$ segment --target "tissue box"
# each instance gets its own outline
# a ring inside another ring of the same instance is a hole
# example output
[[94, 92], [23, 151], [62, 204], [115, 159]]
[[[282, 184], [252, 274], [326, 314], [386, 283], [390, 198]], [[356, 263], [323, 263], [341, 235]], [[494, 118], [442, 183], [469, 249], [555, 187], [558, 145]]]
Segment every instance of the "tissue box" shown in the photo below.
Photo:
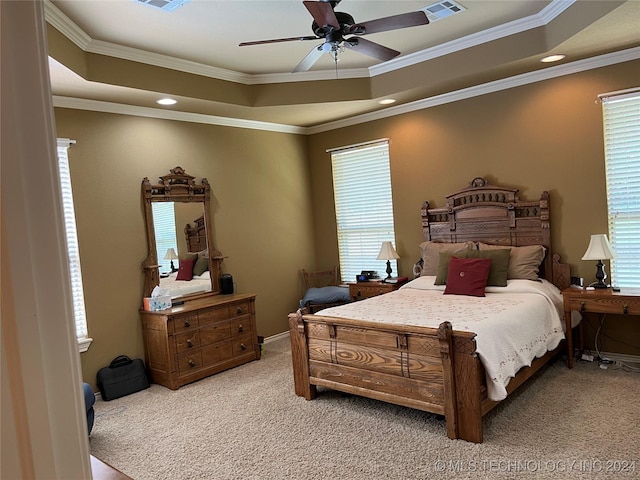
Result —
[[170, 296], [159, 296], [155, 297], [147, 297], [143, 299], [144, 309], [148, 311], [156, 311], [163, 310], [171, 308], [172, 304]]

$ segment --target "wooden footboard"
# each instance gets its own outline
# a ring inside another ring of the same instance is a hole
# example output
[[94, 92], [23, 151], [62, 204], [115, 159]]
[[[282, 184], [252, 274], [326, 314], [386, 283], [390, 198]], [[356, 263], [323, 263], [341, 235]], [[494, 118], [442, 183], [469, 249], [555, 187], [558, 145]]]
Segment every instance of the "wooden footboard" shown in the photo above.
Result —
[[487, 399], [483, 369], [476, 355], [474, 333], [453, 331], [449, 322], [442, 323], [438, 329], [430, 328], [372, 324], [316, 315], [303, 315], [300, 311], [289, 316], [295, 389], [296, 394], [310, 400], [316, 396], [316, 385], [439, 414], [445, 415], [447, 435], [451, 438], [461, 438], [474, 442], [482, 442], [483, 401]]
[[[449, 322], [443, 322], [438, 328], [398, 326], [305, 314], [300, 311], [289, 315], [289, 319], [295, 393], [309, 400], [315, 398], [317, 385], [328, 388], [434, 413], [445, 416], [447, 437], [478, 443], [483, 441], [482, 417], [499, 403], [488, 399], [485, 372], [476, 352], [475, 334], [470, 332], [453, 331]], [[506, 391], [510, 393], [523, 383], [560, 351], [559, 347], [540, 358], [535, 359], [531, 366], [521, 369], [510, 382]]]

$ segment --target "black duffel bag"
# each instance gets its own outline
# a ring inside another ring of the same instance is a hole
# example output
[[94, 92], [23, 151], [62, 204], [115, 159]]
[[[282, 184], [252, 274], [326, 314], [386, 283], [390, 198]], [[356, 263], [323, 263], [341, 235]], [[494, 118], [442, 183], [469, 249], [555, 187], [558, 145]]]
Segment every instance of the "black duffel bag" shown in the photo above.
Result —
[[150, 386], [143, 361], [140, 359], [131, 360], [127, 355], [120, 355], [111, 361], [109, 366], [101, 368], [97, 374], [97, 385], [101, 393], [101, 398], [108, 401], [114, 399], [143, 390]]

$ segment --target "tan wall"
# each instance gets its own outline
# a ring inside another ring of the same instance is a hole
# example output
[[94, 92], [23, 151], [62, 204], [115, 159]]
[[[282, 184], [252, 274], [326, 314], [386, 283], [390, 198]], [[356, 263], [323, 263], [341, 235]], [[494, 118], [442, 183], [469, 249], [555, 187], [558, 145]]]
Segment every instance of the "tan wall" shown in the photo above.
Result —
[[[591, 234], [607, 232], [601, 113], [596, 94], [633, 87], [638, 61], [551, 80], [308, 137], [252, 130], [62, 109], [56, 109], [57, 135], [78, 140], [69, 152], [80, 243], [89, 328], [94, 344], [81, 356], [84, 380], [95, 386], [95, 372], [120, 353], [142, 358], [144, 354], [138, 312], [143, 282], [140, 264], [147, 254], [140, 184], [145, 175], [153, 181], [178, 164], [199, 178], [207, 177], [213, 188], [212, 209], [215, 245], [227, 257], [222, 270], [233, 275], [237, 291], [257, 293], [258, 333], [266, 337], [287, 330], [286, 315], [295, 308], [301, 292], [298, 268], [329, 268], [338, 262], [330, 162], [326, 149], [382, 138], [391, 138], [391, 172], [400, 274], [409, 275], [422, 238], [419, 210], [424, 200], [441, 207], [445, 195], [465, 186], [473, 177], [483, 176], [493, 182], [520, 188], [522, 199], [536, 198], [544, 189], [551, 192], [552, 240], [555, 251], [589, 282], [594, 279], [595, 265], [581, 260]], [[617, 319], [606, 323], [610, 335], [635, 345], [640, 344], [640, 331], [636, 319]], [[631, 348], [604, 338], [601, 348], [606, 351], [639, 354]], [[593, 329], [588, 329], [587, 346], [593, 346]]]
[[[601, 105], [596, 101], [599, 94], [637, 86], [640, 62], [636, 61], [524, 86], [377, 121], [314, 135], [309, 139], [316, 236], [316, 254], [321, 267], [333, 265], [338, 259], [330, 162], [326, 149], [384, 138], [390, 138], [391, 177], [400, 275], [410, 275], [413, 263], [419, 258], [418, 244], [423, 240], [420, 219], [420, 208], [424, 200], [437, 207], [444, 206], [444, 195], [465, 187], [473, 177], [482, 176], [495, 183], [519, 188], [522, 199], [536, 199], [544, 189], [551, 193], [552, 243], [554, 251], [561, 254], [564, 262], [571, 264], [574, 274], [585, 277], [587, 282], [595, 280], [595, 262], [581, 261], [592, 233], [607, 233], [607, 216]], [[624, 339], [629, 344], [640, 345], [640, 329], [637, 319], [611, 319], [606, 325], [611, 336]], [[621, 344], [603, 339], [602, 350], [639, 355], [638, 351]], [[587, 345], [593, 347], [592, 333], [587, 340]]]
[[69, 154], [84, 282], [89, 335], [95, 340], [89, 350], [81, 355], [83, 378], [95, 387], [96, 371], [120, 354], [143, 358], [144, 354], [138, 309], [141, 304], [143, 281], [141, 265], [146, 256], [147, 249], [140, 181], [147, 176], [153, 183], [177, 164], [199, 179], [206, 176], [212, 188], [212, 215], [215, 246], [227, 257], [222, 264], [223, 273], [232, 273], [237, 292], [256, 292], [258, 335], [270, 336], [287, 330], [287, 314], [297, 307], [301, 286], [299, 268], [314, 265], [310, 198], [308, 194], [307, 139], [303, 136], [66, 109], [55, 109], [57, 136], [77, 140]]

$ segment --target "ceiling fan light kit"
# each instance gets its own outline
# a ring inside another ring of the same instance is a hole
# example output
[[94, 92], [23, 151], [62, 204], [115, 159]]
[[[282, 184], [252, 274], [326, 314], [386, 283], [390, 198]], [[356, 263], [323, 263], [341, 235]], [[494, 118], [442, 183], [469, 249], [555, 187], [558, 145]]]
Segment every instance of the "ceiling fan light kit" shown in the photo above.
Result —
[[[306, 0], [302, 2], [313, 18], [312, 29], [315, 36], [303, 36], [245, 42], [239, 44], [243, 46], [295, 41], [320, 40], [324, 39], [324, 43], [313, 48], [309, 54], [294, 68], [293, 72], [307, 71], [314, 65], [325, 52], [330, 54], [336, 63], [338, 59], [338, 53], [347, 48], [382, 61], [387, 61], [402, 53], [392, 49], [360, 37], [364, 35], [428, 24], [427, 14], [423, 11], [410, 12], [372, 20], [357, 24], [350, 14], [333, 10], [340, 0], [330, 1], [316, 1]], [[356, 35], [346, 39], [345, 35]]]

